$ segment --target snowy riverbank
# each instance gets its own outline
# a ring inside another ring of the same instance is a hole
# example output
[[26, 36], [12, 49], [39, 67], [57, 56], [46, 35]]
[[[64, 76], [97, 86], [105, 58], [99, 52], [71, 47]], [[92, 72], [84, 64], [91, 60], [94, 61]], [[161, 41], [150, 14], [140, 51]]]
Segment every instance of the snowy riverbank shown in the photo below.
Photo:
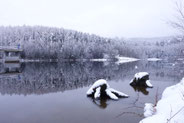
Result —
[[[156, 107], [145, 108], [145, 112], [148, 112], [150, 114], [154, 114], [151, 116], [149, 116], [141, 121], [139, 122], [142, 123], [156, 123], [154, 122], [161, 123], [183, 123], [184, 121], [184, 86], [184, 78], [183, 78], [180, 83], [177, 84], [166, 88], [163, 93], [162, 96], [161, 100], [159, 101], [158, 102]], [[154, 110], [151, 109], [155, 108], [154, 109]]]
[[140, 59], [133, 58], [129, 57], [126, 57], [116, 56], [116, 59], [119, 60], [115, 63], [117, 64], [121, 64], [130, 62], [134, 62], [140, 60]]
[[158, 61], [162, 61], [162, 59], [158, 58], [149, 58], [146, 60], [155, 62]]
[[[116, 61], [116, 64], [121, 64], [125, 63], [134, 62], [140, 60], [140, 59], [133, 58], [129, 57], [126, 57], [120, 56], [119, 55], [115, 57]], [[95, 62], [105, 62], [112, 61], [115, 59], [110, 59], [103, 58], [99, 59], [90, 59], [90, 61]]]

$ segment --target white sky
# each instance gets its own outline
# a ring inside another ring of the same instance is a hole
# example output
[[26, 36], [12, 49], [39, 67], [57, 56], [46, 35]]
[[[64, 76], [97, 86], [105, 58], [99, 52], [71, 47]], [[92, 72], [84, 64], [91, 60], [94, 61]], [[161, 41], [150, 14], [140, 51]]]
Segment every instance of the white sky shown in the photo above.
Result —
[[176, 34], [174, 29], [165, 23], [169, 20], [172, 20], [174, 13], [174, 0], [0, 0], [0, 25], [6, 25], [4, 26], [13, 25], [38, 25], [60, 27], [76, 30], [84, 32], [93, 33], [101, 36], [110, 37], [152, 37], [167, 36]]

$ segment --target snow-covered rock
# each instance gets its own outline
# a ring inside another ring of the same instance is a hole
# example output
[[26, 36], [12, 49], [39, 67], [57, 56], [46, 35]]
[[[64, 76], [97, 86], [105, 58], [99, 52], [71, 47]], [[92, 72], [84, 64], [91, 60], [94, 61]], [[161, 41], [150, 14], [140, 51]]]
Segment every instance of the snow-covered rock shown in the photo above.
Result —
[[155, 106], [156, 112], [151, 116], [146, 118], [139, 122], [142, 123], [176, 123], [183, 123], [184, 121], [184, 78], [183, 78], [180, 83], [177, 84], [173, 86], [169, 87], [166, 88], [163, 93], [162, 96], [161, 100], [159, 100], [156, 107]]
[[136, 73], [135, 76], [136, 79], [140, 79], [146, 76], [149, 76], [149, 73], [145, 72], [138, 72], [140, 73]]
[[102, 79], [101, 79], [97, 81], [90, 87], [91, 88], [87, 91], [86, 95], [87, 93], [87, 96], [91, 96], [95, 98], [96, 99], [108, 97], [111, 99], [116, 100], [118, 100], [118, 97], [127, 97], [129, 96], [112, 88], [110, 88], [110, 87], [106, 80]]
[[150, 82], [149, 77], [149, 73], [145, 72], [138, 72], [140, 73], [136, 73], [134, 77], [130, 82], [130, 85], [133, 86], [141, 86], [148, 87], [152, 88], [153, 86]]

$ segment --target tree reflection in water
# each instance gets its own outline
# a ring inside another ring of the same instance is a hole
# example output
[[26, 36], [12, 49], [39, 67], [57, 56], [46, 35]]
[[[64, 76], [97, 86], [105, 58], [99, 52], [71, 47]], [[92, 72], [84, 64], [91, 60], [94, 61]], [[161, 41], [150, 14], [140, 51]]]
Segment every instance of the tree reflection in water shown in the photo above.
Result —
[[92, 101], [93, 103], [99, 107], [99, 108], [104, 109], [109, 105], [107, 103], [108, 99], [107, 98], [103, 98], [98, 100], [92, 99]]
[[149, 90], [148, 92], [146, 87], [133, 86], [131, 86], [134, 90], [136, 92], [140, 92], [145, 95], [148, 95], [149, 94]]
[[[178, 71], [182, 71], [177, 69], [176, 72], [171, 71], [171, 68], [164, 67], [163, 63], [149, 63], [142, 61], [138, 61], [140, 62], [135, 62], [118, 65], [111, 63], [105, 64], [102, 62], [71, 62], [49, 63], [24, 63], [17, 66], [20, 66], [14, 70], [19, 71], [12, 74], [7, 74], [12, 71], [5, 72], [6, 68], [10, 65], [0, 65], [0, 93], [3, 94], [10, 94], [8, 95], [17, 94], [27, 95], [34, 94], [42, 94], [56, 92], [62, 92], [68, 90], [85, 87], [91, 85], [95, 81], [99, 79], [104, 79], [116, 81], [120, 80], [124, 81], [124, 79], [128, 76], [132, 77], [136, 72], [143, 71], [147, 70], [150, 73], [151, 79], [154, 77], [161, 80], [166, 78], [171, 79], [176, 79], [173, 81], [179, 81], [184, 72], [178, 74], [177, 70]], [[146, 95], [150, 94], [146, 89], [142, 88], [134, 88], [135, 91], [141, 92]], [[164, 76], [159, 76], [158, 72], [164, 74]], [[135, 69], [135, 66], [138, 66], [139, 69]], [[177, 67], [182, 68], [183, 67]]]

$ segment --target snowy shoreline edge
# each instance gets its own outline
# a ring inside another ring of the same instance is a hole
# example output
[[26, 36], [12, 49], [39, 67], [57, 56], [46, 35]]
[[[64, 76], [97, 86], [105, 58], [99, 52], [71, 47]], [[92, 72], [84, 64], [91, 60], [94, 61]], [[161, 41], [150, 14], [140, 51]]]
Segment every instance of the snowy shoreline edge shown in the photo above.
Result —
[[144, 111], [146, 112], [149, 112], [154, 115], [152, 115], [147, 117], [140, 121], [139, 123], [156, 123], [154, 122], [161, 123], [183, 123], [184, 119], [184, 84], [184, 77], [178, 84], [168, 87], [163, 91], [162, 96], [162, 97], [158, 102], [156, 107], [153, 107], [155, 112], [150, 112], [153, 111], [148, 109]]

